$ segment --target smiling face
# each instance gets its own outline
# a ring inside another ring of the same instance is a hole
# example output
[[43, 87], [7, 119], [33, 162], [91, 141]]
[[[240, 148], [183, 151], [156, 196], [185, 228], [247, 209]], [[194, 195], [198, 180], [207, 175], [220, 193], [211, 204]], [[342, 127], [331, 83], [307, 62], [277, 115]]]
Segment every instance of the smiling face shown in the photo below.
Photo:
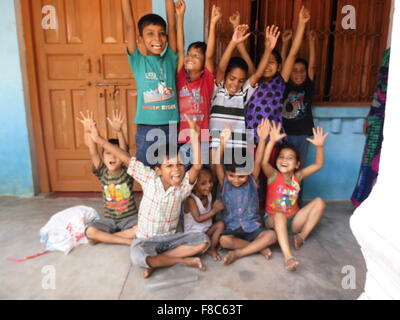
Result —
[[104, 150], [103, 155], [103, 162], [109, 171], [109, 172], [113, 174], [117, 173], [121, 170], [122, 162], [119, 158], [115, 157], [113, 154], [108, 151]]
[[214, 183], [213, 184], [213, 179], [211, 173], [205, 170], [201, 170], [198, 179], [193, 191], [197, 197], [198, 196], [199, 198], [203, 197], [207, 197], [212, 191]]
[[162, 164], [158, 167], [155, 168], [156, 174], [160, 177], [166, 191], [170, 187], [176, 187], [180, 186], [185, 174], [185, 169], [181, 158], [178, 154], [177, 156], [169, 158], [165, 157]]
[[199, 72], [203, 70], [204, 69], [205, 57], [202, 50], [200, 48], [192, 47], [191, 47], [188, 52], [184, 59], [184, 63], [185, 69], [189, 72]]
[[277, 168], [282, 174], [287, 173], [294, 173], [300, 166], [300, 162], [297, 157], [297, 155], [295, 151], [289, 148], [283, 148], [279, 153], [276, 162], [276, 166]]
[[280, 71], [280, 66], [275, 56], [276, 55], [271, 54], [269, 58], [267, 67], [264, 72], [263, 76], [268, 79], [269, 79], [273, 78], [278, 71]]
[[226, 177], [229, 182], [235, 187], [239, 187], [248, 181], [249, 175], [249, 174], [236, 173], [231, 171], [227, 171], [226, 173]]
[[298, 62], [296, 63], [295, 63], [292, 71], [290, 77], [291, 81], [297, 86], [303, 84], [306, 80], [307, 76], [307, 72], [306, 67], [303, 63], [299, 62]]
[[232, 69], [227, 73], [227, 74], [225, 78], [225, 87], [229, 95], [234, 95], [239, 92], [242, 88], [247, 79], [247, 75], [245, 71], [242, 69], [237, 67]]
[[151, 55], [160, 55], [164, 50], [167, 44], [167, 36], [166, 31], [164, 27], [159, 25], [150, 24], [144, 27], [142, 33], [141, 37], [148, 54]]

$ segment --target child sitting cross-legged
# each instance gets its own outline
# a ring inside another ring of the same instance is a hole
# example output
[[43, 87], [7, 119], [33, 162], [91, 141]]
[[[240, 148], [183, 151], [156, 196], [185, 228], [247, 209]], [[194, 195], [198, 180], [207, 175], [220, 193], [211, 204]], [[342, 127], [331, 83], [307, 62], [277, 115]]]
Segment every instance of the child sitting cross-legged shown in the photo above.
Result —
[[216, 261], [221, 259], [218, 253], [218, 249], [220, 236], [225, 227], [223, 221], [218, 221], [213, 224], [212, 218], [224, 208], [222, 201], [216, 200], [212, 205], [212, 192], [214, 184], [211, 170], [205, 166], [200, 172], [197, 182], [190, 197], [189, 196], [185, 202], [184, 209], [184, 232], [204, 232], [211, 238], [211, 245], [208, 252]]
[[200, 129], [195, 122], [186, 117], [190, 127], [191, 142], [193, 146], [194, 163], [190, 170], [185, 174], [183, 162], [177, 151], [177, 145], [159, 145], [156, 161], [156, 166], [154, 170], [146, 166], [134, 157], [130, 157], [126, 152], [108, 142], [100, 136], [95, 125], [91, 126], [90, 133], [92, 140], [99, 144], [105, 149], [121, 159], [123, 163], [129, 165], [128, 172], [141, 186], [143, 190], [143, 194], [138, 213], [138, 229], [131, 247], [131, 257], [132, 263], [146, 269], [142, 272], [145, 278], [149, 277], [156, 268], [171, 266], [179, 264], [206, 270], [200, 258], [195, 256], [206, 251], [209, 246], [209, 239], [207, 235], [199, 232], [191, 233], [176, 233], [181, 206], [184, 199], [190, 195], [202, 167], [199, 141]]
[[[100, 181], [103, 191], [104, 213], [104, 219], [96, 220], [88, 225], [85, 232], [91, 243], [94, 244], [101, 242], [106, 243], [130, 245], [136, 234], [136, 219], [137, 210], [134, 197], [133, 188], [134, 179], [127, 172], [127, 167], [116, 157], [107, 150], [103, 150], [100, 156], [95, 144], [89, 136], [87, 132], [94, 121], [92, 112], [87, 111], [86, 114], [81, 112], [81, 118], [77, 119], [83, 124], [85, 132], [85, 143], [88, 147], [93, 165], [92, 171]], [[119, 139], [110, 139], [109, 142], [118, 146], [126, 152], [128, 148], [122, 129], [124, 118], [119, 110], [114, 110], [111, 118], [107, 118], [108, 122], [115, 132]]]
[[[227, 265], [242, 257], [259, 252], [264, 255], [267, 260], [273, 255], [268, 247], [276, 242], [276, 236], [274, 231], [265, 229], [262, 224], [261, 217], [258, 212], [259, 206], [257, 187], [257, 181], [261, 168], [261, 162], [265, 148], [265, 141], [259, 144], [256, 152], [254, 168], [250, 168], [249, 161], [245, 162], [245, 168], [237, 163], [238, 151], [242, 152], [240, 149], [233, 152], [233, 158], [231, 164], [222, 165], [220, 161], [223, 157], [225, 145], [231, 136], [231, 131], [228, 125], [222, 132], [220, 136], [220, 145], [216, 152], [219, 152], [212, 157], [216, 160], [216, 173], [222, 190], [221, 195], [224, 203], [223, 220], [226, 226], [226, 231], [223, 232], [220, 241], [221, 247], [227, 249], [231, 250], [224, 258], [223, 263]], [[268, 134], [267, 122], [263, 121], [259, 126], [257, 130], [259, 135], [266, 138]]]
[[275, 229], [278, 239], [279, 244], [284, 256], [286, 269], [293, 272], [299, 265], [299, 261], [292, 255], [289, 244], [288, 232], [294, 232], [294, 245], [295, 249], [299, 249], [303, 244], [305, 240], [318, 223], [322, 216], [325, 208], [325, 202], [320, 198], [315, 199], [300, 209], [298, 205], [298, 198], [300, 190], [300, 184], [302, 180], [310, 176], [322, 168], [324, 163], [324, 145], [328, 132], [324, 136], [322, 127], [313, 128], [314, 137], [306, 139], [316, 147], [316, 159], [314, 163], [306, 167], [299, 170], [301, 164], [298, 151], [292, 146], [284, 144], [280, 147], [276, 161], [276, 169], [270, 165], [269, 160], [270, 156], [275, 144], [284, 138], [287, 134], [281, 133], [281, 123], [271, 122], [269, 140], [265, 153], [262, 165], [263, 170], [268, 180], [266, 208], [268, 226]]

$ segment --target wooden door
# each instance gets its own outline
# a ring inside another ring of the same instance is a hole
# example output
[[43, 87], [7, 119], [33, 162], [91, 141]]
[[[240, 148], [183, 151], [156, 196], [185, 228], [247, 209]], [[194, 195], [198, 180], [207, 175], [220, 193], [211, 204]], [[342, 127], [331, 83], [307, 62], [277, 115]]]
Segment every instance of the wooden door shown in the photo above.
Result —
[[[84, 143], [82, 126], [76, 119], [81, 111], [92, 110], [101, 133], [108, 138], [115, 138], [107, 123], [106, 117], [110, 116], [113, 108], [119, 108], [127, 119], [124, 131], [129, 143], [131, 154], [135, 153], [134, 136], [136, 128], [133, 123], [136, 106], [136, 86], [127, 59], [121, 0], [31, 0], [31, 9], [40, 95], [40, 110], [43, 123], [44, 139], [51, 191], [100, 191], [100, 184], [91, 172], [92, 165], [87, 148]], [[47, 5], [55, 7], [58, 22], [57, 29], [42, 29], [42, 8]], [[131, 2], [135, 13], [135, 19], [151, 11], [151, 2], [135, 0]]]

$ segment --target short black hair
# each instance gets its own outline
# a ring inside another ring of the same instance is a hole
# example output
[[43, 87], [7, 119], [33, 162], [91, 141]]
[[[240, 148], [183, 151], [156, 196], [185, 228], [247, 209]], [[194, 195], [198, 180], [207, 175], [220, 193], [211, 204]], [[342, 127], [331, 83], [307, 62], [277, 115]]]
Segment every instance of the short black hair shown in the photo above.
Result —
[[224, 164], [223, 164], [225, 171], [233, 172], [239, 174], [248, 174], [252, 172], [253, 166], [249, 167], [249, 165], [253, 165], [252, 158], [248, 157], [252, 154], [245, 148], [239, 148], [226, 148], [224, 154]]
[[178, 150], [178, 145], [176, 144], [160, 144], [155, 151], [154, 155], [155, 157], [155, 161], [152, 165], [157, 168], [161, 167], [165, 159], [168, 159], [177, 157], [180, 153]]
[[273, 54], [278, 64], [278, 66], [282, 64], [282, 57], [279, 51], [275, 49], [273, 49], [272, 53], [271, 51], [272, 56]]
[[138, 23], [139, 33], [141, 37], [143, 34], [143, 29], [147, 26], [151, 25], [155, 25], [163, 27], [166, 31], [167, 27], [165, 20], [160, 16], [156, 14], [150, 13], [152, 14], [149, 14], [142, 16]]
[[246, 76], [248, 73], [248, 66], [246, 62], [243, 58], [239, 57], [232, 57], [229, 61], [225, 74], [225, 76], [232, 70], [236, 68], [239, 68], [246, 72]]
[[205, 42], [197, 41], [198, 42], [194, 42], [190, 44], [187, 51], [188, 51], [188, 53], [191, 48], [200, 49], [205, 57], [207, 49], [207, 44]]
[[287, 142], [283, 142], [282, 144], [278, 146], [277, 159], [280, 153], [283, 149], [288, 149], [292, 150], [295, 154], [296, 158], [296, 161], [300, 162], [300, 166], [301, 164], [301, 162], [300, 153], [296, 147], [294, 145]]
[[303, 64], [305, 66], [307, 73], [308, 71], [308, 64], [307, 60], [306, 60], [302, 58], [296, 58], [295, 63], [293, 64], [299, 63]]

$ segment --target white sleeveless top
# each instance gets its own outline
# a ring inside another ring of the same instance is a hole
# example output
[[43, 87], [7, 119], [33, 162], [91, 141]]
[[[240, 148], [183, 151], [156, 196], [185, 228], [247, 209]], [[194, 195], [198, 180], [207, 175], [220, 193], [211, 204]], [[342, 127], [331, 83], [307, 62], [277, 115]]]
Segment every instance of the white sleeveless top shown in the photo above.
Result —
[[[211, 227], [212, 223], [212, 218], [209, 219], [201, 223], [197, 222], [193, 217], [191, 213], [189, 211], [188, 213], [184, 212], [184, 231], [185, 233], [192, 232], [201, 232], [206, 233], [209, 228]], [[212, 197], [210, 193], [208, 196], [208, 206], [205, 208], [202, 203], [200, 199], [195, 195], [192, 193], [190, 196], [194, 199], [199, 211], [200, 215], [207, 214], [210, 210], [211, 212], [211, 207]]]

